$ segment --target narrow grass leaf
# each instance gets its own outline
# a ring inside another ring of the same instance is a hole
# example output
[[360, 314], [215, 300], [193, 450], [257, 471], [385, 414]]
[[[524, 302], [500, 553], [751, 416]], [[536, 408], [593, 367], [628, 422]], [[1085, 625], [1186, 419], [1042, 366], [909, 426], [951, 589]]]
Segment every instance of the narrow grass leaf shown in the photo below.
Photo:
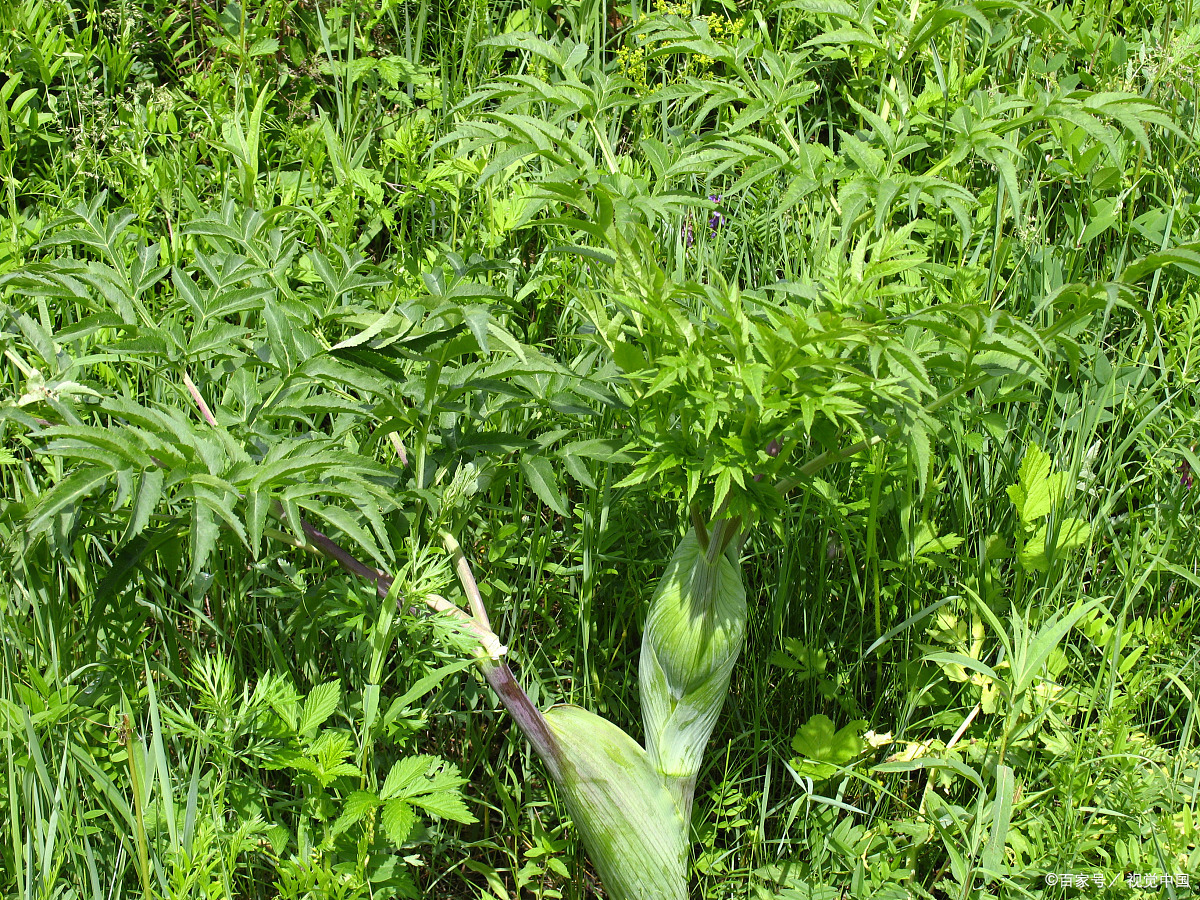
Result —
[[983, 868], [993, 873], [999, 872], [1004, 860], [1005, 843], [1010, 824], [1015, 793], [1014, 774], [1013, 769], [1006, 765], [998, 765], [996, 771], [995, 798], [992, 809], [992, 826], [989, 839], [981, 860]]

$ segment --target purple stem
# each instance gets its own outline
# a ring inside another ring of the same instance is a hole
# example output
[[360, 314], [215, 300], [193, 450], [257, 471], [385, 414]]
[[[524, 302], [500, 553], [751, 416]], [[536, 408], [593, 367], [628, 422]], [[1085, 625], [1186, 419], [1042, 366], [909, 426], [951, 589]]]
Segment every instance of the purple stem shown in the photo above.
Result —
[[314, 546], [327, 556], [331, 557], [349, 571], [375, 584], [377, 592], [381, 598], [386, 598], [394, 580], [389, 574], [369, 567], [357, 559], [329, 537], [306, 521], [302, 519], [301, 524], [304, 532], [312, 542]]
[[563, 773], [561, 749], [549, 729], [543, 714], [531, 701], [516, 679], [508, 665], [485, 657], [480, 660], [480, 667], [485, 678], [545, 765], [556, 782], [560, 781]]
[[[483, 655], [478, 661], [483, 675], [554, 778], [558, 781], [562, 772], [562, 754], [542, 715], [515, 678], [508, 665]], [[336, 561], [350, 572], [374, 584], [378, 595], [385, 600], [394, 582], [393, 576], [363, 563], [323, 532], [302, 518], [301, 525], [305, 534], [317, 550]], [[212, 426], [218, 423], [189, 376], [184, 372], [184, 381], [203, 418]], [[38, 420], [43, 427], [52, 427], [50, 422]], [[481, 630], [491, 634], [485, 623], [481, 623]], [[281, 506], [276, 502], [276, 514], [281, 512]], [[397, 601], [403, 606], [403, 597]], [[401, 444], [400, 451], [403, 459], [403, 448]]]
[[[548, 769], [555, 780], [561, 779], [561, 751], [543, 716], [517, 681], [508, 665], [485, 656], [478, 660], [482, 674]], [[303, 530], [316, 548], [339, 563], [349, 571], [375, 584], [377, 592], [381, 598], [386, 598], [394, 580], [392, 576], [363, 563], [322, 532], [302, 519]]]

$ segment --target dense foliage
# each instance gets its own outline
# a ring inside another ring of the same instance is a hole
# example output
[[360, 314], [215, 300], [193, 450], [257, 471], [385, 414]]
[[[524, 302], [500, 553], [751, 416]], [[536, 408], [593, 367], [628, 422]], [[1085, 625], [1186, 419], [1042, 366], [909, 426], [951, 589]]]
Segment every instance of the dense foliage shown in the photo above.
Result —
[[1189, 3], [899, 0], [643, 3], [386, 0], [186, 0], [15, 0], [0, 7], [0, 661], [0, 897], [566, 897], [604, 896], [562, 798], [472, 664], [477, 642], [461, 616], [427, 614], [426, 606], [469, 606], [469, 567], [514, 671], [534, 704], [577, 703], [643, 739], [637, 671], [648, 600], [688, 527], [741, 561], [749, 611], [743, 648], [695, 787], [689, 865], [694, 895], [709, 898], [1060, 898], [1066, 876], [1089, 875], [1095, 897], [1141, 896], [1132, 879], [1200, 874], [1198, 830], [1200, 353], [1199, 27]]

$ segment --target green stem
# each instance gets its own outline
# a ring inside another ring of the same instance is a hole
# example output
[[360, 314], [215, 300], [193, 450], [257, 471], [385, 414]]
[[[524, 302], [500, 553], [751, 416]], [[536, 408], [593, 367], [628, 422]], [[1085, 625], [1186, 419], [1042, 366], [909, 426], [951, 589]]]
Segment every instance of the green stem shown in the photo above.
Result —
[[139, 874], [146, 897], [150, 895], [150, 885], [147, 841], [145, 831], [141, 784], [138, 772], [138, 762], [134, 757], [135, 749], [139, 747], [140, 739], [131, 731], [128, 736], [126, 748], [128, 764], [134, 797], [135, 817], [135, 839], [138, 856]]
[[588, 119], [589, 123], [596, 137], [603, 156], [610, 173], [614, 175], [619, 173], [618, 165], [607, 140], [598, 127], [594, 119]]
[[[879, 508], [879, 499], [882, 477], [882, 454], [876, 453], [873, 460], [875, 469], [872, 481], [866, 548], [866, 564], [872, 577], [873, 585], [875, 632], [877, 641], [882, 635], [881, 597], [879, 560], [877, 546], [877, 531]], [[882, 656], [876, 656], [877, 685], [882, 684]]]
[[442, 530], [440, 534], [444, 545], [452, 557], [457, 575], [466, 595], [475, 620], [490, 630], [490, 623], [473, 573], [459, 543], [448, 531]]

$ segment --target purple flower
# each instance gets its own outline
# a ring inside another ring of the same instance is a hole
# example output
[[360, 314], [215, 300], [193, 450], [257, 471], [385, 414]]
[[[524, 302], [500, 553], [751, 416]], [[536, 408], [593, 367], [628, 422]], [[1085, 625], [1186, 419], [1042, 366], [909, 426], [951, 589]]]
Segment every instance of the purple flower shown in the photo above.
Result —
[[708, 222], [711, 233], [715, 235], [719, 227], [723, 226], [726, 221], [726, 217], [721, 211], [720, 206], [722, 199], [722, 195], [708, 195], [708, 200], [718, 206], [711, 214]]
[[687, 247], [690, 248], [694, 245], [694, 230], [692, 218], [689, 214], [682, 228], [682, 236]]
[[1179, 465], [1180, 482], [1183, 487], [1190, 490], [1194, 484], [1194, 476], [1189, 462], [1185, 460]]

